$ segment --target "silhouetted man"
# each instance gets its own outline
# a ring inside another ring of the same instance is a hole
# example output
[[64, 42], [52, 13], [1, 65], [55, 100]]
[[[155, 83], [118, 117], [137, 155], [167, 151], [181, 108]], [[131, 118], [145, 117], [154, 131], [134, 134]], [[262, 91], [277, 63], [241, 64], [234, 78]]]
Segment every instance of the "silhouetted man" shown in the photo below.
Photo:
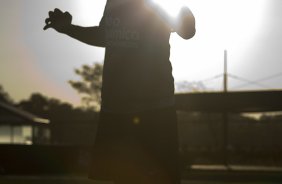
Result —
[[90, 171], [90, 178], [97, 180], [111, 180], [118, 184], [175, 184], [180, 183], [180, 175], [178, 169], [178, 146], [176, 113], [174, 107], [174, 83], [171, 64], [169, 60], [170, 54], [169, 40], [171, 32], [176, 31], [183, 39], [189, 39], [195, 35], [195, 23], [194, 16], [188, 8], [183, 7], [176, 18], [171, 17], [159, 6], [147, 0], [108, 0], [99, 27], [82, 27], [71, 24], [72, 16], [67, 12], [63, 13], [58, 9], [49, 12], [49, 16], [46, 20], [46, 25], [44, 29], [53, 28], [58, 31], [85, 43], [92, 45], [106, 48], [103, 74], [102, 99], [99, 127], [95, 142], [93, 154], [93, 161]]

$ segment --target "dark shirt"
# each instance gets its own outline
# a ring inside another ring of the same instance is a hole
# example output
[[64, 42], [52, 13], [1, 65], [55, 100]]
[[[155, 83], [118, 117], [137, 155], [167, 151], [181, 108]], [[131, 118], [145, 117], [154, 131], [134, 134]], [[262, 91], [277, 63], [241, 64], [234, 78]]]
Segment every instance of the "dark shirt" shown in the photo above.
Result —
[[108, 0], [105, 9], [104, 14], [99, 26], [104, 31], [105, 47], [106, 47], [105, 56], [103, 76], [102, 99], [102, 110], [107, 111], [118, 111], [122, 112], [137, 111], [156, 108], [160, 108], [166, 106], [173, 105], [174, 83], [171, 64], [169, 60], [170, 54], [170, 48], [169, 41], [171, 30], [154, 11], [144, 4], [142, 0]]

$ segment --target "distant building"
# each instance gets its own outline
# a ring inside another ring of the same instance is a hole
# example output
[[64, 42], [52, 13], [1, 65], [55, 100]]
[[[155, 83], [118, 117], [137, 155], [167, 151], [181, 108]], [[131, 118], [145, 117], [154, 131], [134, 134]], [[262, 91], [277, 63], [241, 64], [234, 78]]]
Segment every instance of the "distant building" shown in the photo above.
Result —
[[11, 105], [0, 102], [0, 144], [21, 144], [25, 145], [38, 144], [49, 144], [51, 136], [49, 125], [49, 120], [38, 117], [32, 114], [17, 108]]

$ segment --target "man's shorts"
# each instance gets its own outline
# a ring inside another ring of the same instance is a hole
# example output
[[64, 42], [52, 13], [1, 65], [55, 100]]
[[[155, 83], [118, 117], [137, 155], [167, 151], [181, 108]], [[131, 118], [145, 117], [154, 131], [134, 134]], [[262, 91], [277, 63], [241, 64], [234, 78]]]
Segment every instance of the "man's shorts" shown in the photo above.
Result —
[[138, 113], [122, 114], [109, 113], [101, 112], [97, 135], [93, 149], [92, 161], [89, 174], [89, 178], [96, 180], [104, 180], [113, 181], [118, 184], [176, 184], [180, 183], [180, 176], [178, 164], [178, 147], [177, 124], [176, 112], [174, 108], [166, 108]]

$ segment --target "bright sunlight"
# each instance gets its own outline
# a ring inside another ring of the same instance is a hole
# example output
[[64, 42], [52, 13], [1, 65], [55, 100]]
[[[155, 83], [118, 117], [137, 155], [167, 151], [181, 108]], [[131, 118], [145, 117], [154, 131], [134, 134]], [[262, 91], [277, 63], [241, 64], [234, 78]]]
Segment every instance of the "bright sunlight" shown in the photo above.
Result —
[[196, 33], [195, 37], [188, 41], [180, 39], [176, 34], [173, 34], [170, 41], [171, 45], [171, 59], [174, 69], [174, 75], [177, 80], [196, 80], [208, 78], [211, 76], [222, 73], [223, 69], [223, 52], [226, 48], [229, 54], [230, 66], [233, 70], [239, 69], [243, 64], [239, 62], [248, 54], [247, 52], [253, 45], [258, 36], [261, 32], [268, 3], [267, 0], [185, 0], [184, 2], [192, 11], [196, 19]]
[[[255, 39], [262, 29], [261, 25], [264, 20], [266, 6], [268, 5], [267, 0], [148, 0], [163, 8], [171, 17], [176, 17], [182, 7], [186, 6], [190, 8], [196, 19], [196, 36], [190, 40], [184, 40], [175, 34], [172, 34], [170, 42], [171, 44], [171, 59], [174, 70], [174, 75], [177, 80], [187, 80], [202, 79], [222, 72], [223, 62], [223, 52], [226, 48], [231, 55], [230, 57], [233, 63], [234, 67], [240, 68], [240, 57], [244, 57], [247, 53], [245, 53], [247, 49], [251, 47]], [[101, 17], [97, 17], [97, 11], [95, 7], [103, 7], [106, 1], [92, 0], [83, 0], [76, 3], [76, 8], [81, 12], [77, 16], [79, 19], [79, 24], [86, 25], [90, 25], [97, 24]], [[102, 8], [100, 14], [102, 17]]]
[[157, 7], [158, 6], [167, 12], [169, 15], [170, 16], [174, 18], [178, 15], [182, 7], [185, 6], [184, 2], [180, 0], [165, 0], [167, 1], [161, 0], [151, 0], [153, 4], [154, 3]]

